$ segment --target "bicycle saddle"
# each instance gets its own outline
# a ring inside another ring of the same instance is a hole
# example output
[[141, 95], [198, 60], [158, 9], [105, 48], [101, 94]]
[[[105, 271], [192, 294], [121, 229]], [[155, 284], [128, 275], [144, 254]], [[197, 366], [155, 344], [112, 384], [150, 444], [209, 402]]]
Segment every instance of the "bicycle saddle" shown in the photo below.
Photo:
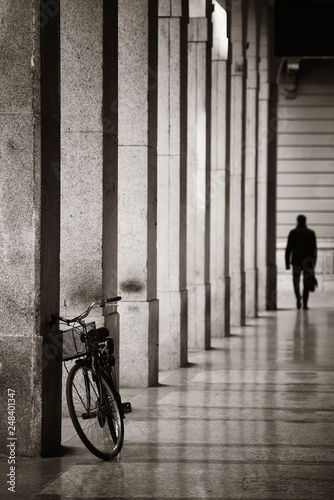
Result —
[[103, 327], [99, 327], [99, 328], [88, 331], [87, 336], [95, 340], [102, 341], [109, 337], [109, 331], [107, 328]]

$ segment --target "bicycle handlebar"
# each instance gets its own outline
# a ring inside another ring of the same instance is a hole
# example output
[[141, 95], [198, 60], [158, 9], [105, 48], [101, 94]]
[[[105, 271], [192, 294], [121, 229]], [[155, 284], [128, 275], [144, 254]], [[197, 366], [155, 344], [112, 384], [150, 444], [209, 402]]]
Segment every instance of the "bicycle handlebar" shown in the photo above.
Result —
[[91, 310], [96, 307], [105, 307], [106, 304], [119, 301], [123, 297], [119, 296], [109, 298], [96, 301], [95, 301], [89, 305], [87, 309], [84, 311], [78, 316], [74, 318], [70, 319], [65, 318], [61, 317], [56, 313], [55, 314], [51, 314], [51, 320], [49, 323], [50, 327], [51, 326], [57, 322], [55, 321], [62, 321], [69, 325], [69, 324], [77, 322], [82, 320], [86, 317], [87, 317]]
[[[102, 300], [102, 302], [109, 303], [118, 301], [122, 299], [122, 297], [120, 296], [116, 296], [114, 297]], [[102, 305], [101, 307], [103, 307]]]

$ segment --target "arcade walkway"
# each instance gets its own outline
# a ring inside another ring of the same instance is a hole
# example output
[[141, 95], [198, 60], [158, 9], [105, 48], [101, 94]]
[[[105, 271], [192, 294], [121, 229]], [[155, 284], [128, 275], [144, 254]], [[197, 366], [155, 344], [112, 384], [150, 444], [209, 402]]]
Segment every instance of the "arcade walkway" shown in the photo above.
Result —
[[167, 499], [178, 498], [237, 499], [268, 499], [331, 500], [334, 496], [334, 310], [314, 307], [307, 311], [298, 311], [290, 308], [263, 314], [243, 328], [233, 330], [233, 335], [225, 339], [214, 340], [212, 350], [205, 352], [191, 352], [189, 368], [161, 374], [161, 385], [156, 388], [123, 390], [123, 398], [132, 401], [133, 413], [126, 416], [126, 439], [120, 460], [110, 463], [101, 462], [89, 453], [72, 434], [71, 427], [65, 424], [65, 455], [60, 458], [21, 460], [17, 472], [17, 493], [6, 496], [5, 476], [7, 464], [2, 460], [0, 498], [73, 499], [142, 498]]

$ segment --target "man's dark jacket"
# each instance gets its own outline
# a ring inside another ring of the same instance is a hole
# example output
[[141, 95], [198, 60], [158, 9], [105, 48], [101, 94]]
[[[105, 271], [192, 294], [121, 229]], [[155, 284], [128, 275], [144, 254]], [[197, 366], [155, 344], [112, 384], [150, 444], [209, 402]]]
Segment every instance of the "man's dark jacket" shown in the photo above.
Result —
[[289, 234], [285, 255], [285, 263], [288, 268], [290, 263], [290, 257], [292, 265], [302, 266], [313, 267], [315, 266], [317, 257], [317, 250], [316, 235], [314, 231], [310, 229], [305, 225], [298, 225], [295, 229], [291, 230]]

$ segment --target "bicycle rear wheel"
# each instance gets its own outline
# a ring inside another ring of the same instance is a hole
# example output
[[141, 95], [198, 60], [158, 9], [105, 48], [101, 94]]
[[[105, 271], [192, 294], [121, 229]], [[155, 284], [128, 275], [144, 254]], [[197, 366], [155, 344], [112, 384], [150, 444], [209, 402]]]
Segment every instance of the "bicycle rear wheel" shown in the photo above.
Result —
[[114, 458], [118, 455], [122, 448], [124, 437], [124, 430], [123, 415], [119, 395], [110, 382], [105, 376], [102, 376], [102, 390], [99, 391], [96, 381], [91, 369], [83, 364], [76, 363], [72, 368], [68, 376], [66, 387], [66, 393], [68, 409], [74, 426], [80, 438], [89, 451], [99, 458], [106, 460], [110, 460]]

